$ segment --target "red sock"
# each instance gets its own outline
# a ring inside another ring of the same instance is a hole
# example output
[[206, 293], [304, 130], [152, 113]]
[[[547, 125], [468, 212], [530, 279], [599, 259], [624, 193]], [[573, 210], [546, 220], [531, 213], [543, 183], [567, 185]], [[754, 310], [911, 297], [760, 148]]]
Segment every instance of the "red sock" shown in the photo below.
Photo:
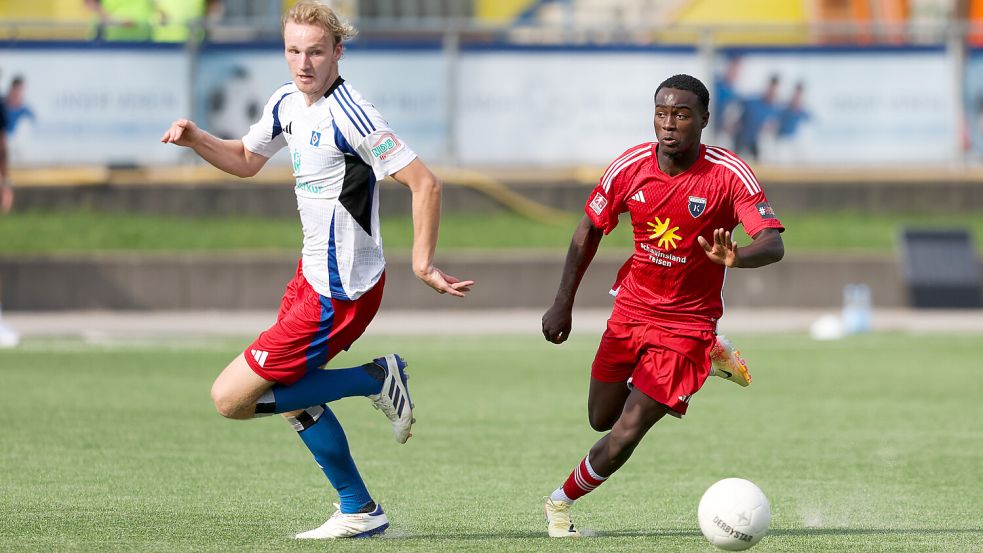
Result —
[[575, 500], [587, 494], [595, 489], [606, 480], [606, 477], [601, 477], [592, 470], [589, 463], [588, 457], [585, 457], [579, 465], [572, 472], [563, 485], [563, 492], [570, 500]]

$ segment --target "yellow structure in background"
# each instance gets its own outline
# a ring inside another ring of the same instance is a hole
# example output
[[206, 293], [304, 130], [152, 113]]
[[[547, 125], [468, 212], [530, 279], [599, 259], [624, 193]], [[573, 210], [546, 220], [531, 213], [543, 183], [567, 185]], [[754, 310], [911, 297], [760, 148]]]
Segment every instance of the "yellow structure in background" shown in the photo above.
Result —
[[[715, 38], [718, 43], [735, 43], [748, 44], [765, 43], [798, 44], [808, 42], [810, 38], [805, 26], [808, 21], [807, 0], [693, 0], [679, 11], [675, 23], [681, 25], [715, 27], [719, 26], [744, 25], [755, 26], [755, 30], [730, 32], [716, 32]], [[776, 27], [775, 31], [769, 32], [765, 29], [772, 25]], [[790, 30], [794, 25], [800, 28]]]
[[89, 22], [91, 13], [85, 8], [83, 0], [0, 0], [0, 13], [4, 19], [19, 19], [41, 21], [74, 22]]
[[[0, 26], [0, 39], [86, 40], [90, 38], [91, 14], [86, 8], [82, 0], [0, 0], [0, 17], [8, 22], [19, 21], [16, 26]], [[59, 24], [52, 28], [51, 23]]]
[[510, 21], [514, 19], [534, 3], [534, 0], [477, 0], [475, 7], [475, 14], [477, 18], [493, 22]]

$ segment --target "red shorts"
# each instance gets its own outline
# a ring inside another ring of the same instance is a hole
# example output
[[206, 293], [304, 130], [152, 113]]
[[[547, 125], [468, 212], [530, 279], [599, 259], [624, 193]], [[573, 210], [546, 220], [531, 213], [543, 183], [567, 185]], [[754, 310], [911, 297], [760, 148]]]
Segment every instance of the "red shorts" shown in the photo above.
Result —
[[685, 414], [690, 399], [702, 386], [709, 374], [711, 364], [709, 354], [715, 340], [715, 334], [709, 330], [676, 329], [645, 322], [630, 322], [611, 318], [608, 322], [607, 328], [602, 337], [592, 368], [591, 377], [602, 382], [627, 382], [654, 400], [667, 406], [674, 415], [680, 416]]
[[295, 276], [287, 285], [275, 324], [261, 334], [244, 352], [245, 359], [254, 372], [266, 380], [283, 384], [292, 384], [301, 378], [307, 370], [320, 368], [341, 351], [346, 350], [361, 336], [379, 309], [383, 293], [385, 272], [374, 287], [353, 301], [338, 300], [321, 295], [310, 286], [303, 274], [300, 262]]

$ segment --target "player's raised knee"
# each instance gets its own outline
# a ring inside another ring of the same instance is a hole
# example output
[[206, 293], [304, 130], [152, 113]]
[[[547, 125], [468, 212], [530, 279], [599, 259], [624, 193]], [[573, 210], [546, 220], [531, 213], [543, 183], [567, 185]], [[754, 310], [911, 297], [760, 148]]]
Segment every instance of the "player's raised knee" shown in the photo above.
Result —
[[604, 432], [612, 429], [617, 420], [617, 416], [613, 416], [606, 414], [602, 414], [589, 412], [588, 415], [590, 425], [595, 431]]

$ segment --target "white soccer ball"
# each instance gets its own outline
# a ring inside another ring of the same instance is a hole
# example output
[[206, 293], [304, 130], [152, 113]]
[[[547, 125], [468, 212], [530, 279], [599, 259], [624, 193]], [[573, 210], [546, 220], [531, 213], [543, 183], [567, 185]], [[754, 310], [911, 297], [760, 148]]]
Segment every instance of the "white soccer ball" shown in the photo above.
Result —
[[738, 551], [747, 549], [758, 543], [767, 532], [771, 518], [771, 511], [768, 499], [757, 485], [747, 480], [738, 478], [726, 478], [710, 486], [701, 498], [698, 509], [698, 519], [701, 531], [711, 544], [728, 551]]

